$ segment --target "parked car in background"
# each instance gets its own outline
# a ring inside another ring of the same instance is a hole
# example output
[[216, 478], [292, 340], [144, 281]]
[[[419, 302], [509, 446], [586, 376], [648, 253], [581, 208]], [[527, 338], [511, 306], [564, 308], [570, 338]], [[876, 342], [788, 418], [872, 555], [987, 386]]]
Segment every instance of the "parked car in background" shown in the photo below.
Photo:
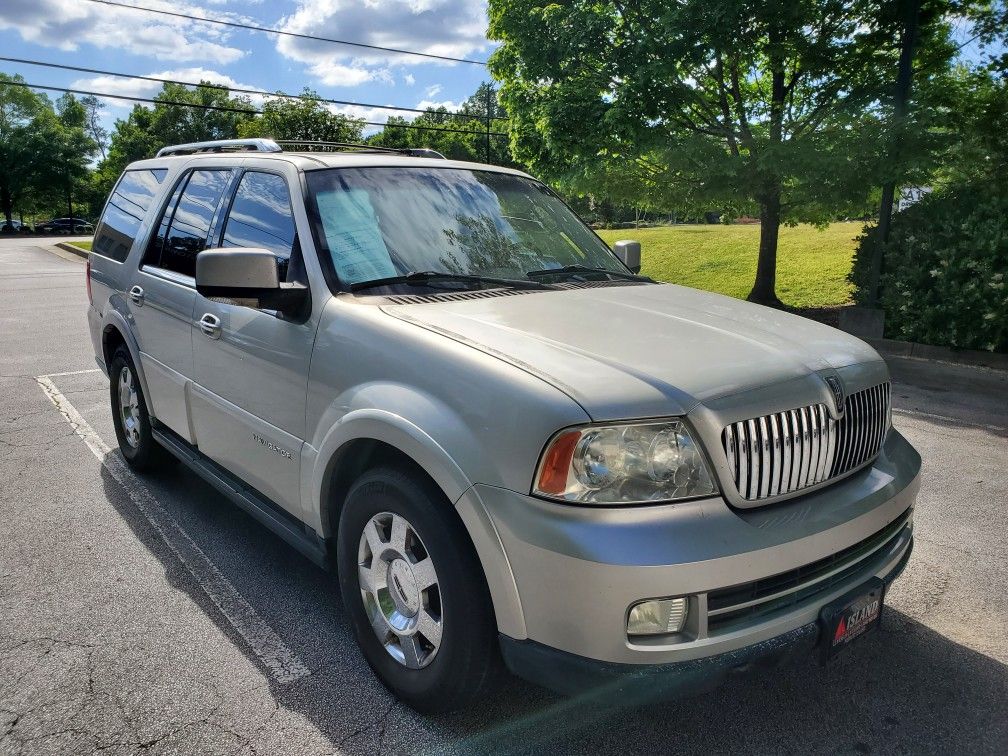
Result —
[[32, 229], [26, 224], [24, 224], [18, 220], [12, 220], [9, 224], [0, 217], [0, 233], [5, 234], [9, 234], [30, 233]]
[[36, 225], [35, 229], [37, 233], [53, 234], [90, 234], [94, 232], [94, 228], [91, 223], [83, 219], [71, 217], [64, 217], [55, 219]]
[[[910, 559], [921, 457], [891, 424], [889, 370], [874, 348], [848, 334], [794, 315], [640, 276], [640, 244], [627, 240], [608, 248], [547, 186], [520, 171], [366, 146], [350, 152], [287, 152], [269, 139], [173, 146], [127, 167], [108, 200], [88, 262], [89, 323], [97, 364], [110, 378], [110, 405], [121, 454], [139, 472], [175, 456], [319, 565], [335, 566], [348, 621], [375, 674], [406, 703], [426, 711], [462, 706], [491, 686], [498, 666], [572, 695], [607, 682], [614, 696], [629, 681], [661, 691], [698, 692], [738, 670], [763, 668], [756, 661], [797, 651], [825, 660], [878, 625], [887, 588]], [[851, 680], [850, 698], [858, 696], [864, 681]]]

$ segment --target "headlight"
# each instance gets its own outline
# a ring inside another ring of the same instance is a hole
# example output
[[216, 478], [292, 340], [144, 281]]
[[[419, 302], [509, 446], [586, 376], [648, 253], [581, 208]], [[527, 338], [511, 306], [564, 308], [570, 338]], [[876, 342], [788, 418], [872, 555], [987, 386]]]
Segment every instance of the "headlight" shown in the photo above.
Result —
[[561, 431], [548, 444], [539, 464], [533, 489], [534, 494], [550, 498], [580, 503], [613, 504], [647, 503], [711, 495], [717, 491], [703, 455], [683, 421], [676, 419], [657, 422], [594, 426]]

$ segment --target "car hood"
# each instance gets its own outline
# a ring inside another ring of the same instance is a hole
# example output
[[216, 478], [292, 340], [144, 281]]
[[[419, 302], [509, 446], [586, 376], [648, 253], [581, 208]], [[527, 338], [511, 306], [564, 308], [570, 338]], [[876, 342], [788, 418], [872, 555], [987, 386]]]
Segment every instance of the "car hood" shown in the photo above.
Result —
[[594, 420], [685, 414], [698, 403], [804, 376], [827, 369], [880, 360], [874, 349], [853, 336], [804, 318], [724, 296], [669, 284], [653, 285], [626, 285], [479, 297], [464, 300], [382, 305], [385, 313], [469, 345], [543, 378], [576, 400]]

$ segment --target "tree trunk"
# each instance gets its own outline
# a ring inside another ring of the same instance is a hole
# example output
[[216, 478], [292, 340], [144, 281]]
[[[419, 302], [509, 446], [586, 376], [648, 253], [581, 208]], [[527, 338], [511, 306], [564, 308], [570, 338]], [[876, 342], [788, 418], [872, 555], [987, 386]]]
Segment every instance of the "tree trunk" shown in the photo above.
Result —
[[[777, 175], [772, 174], [764, 177], [758, 198], [760, 205], [760, 244], [755, 282], [747, 299], [752, 302], [775, 307], [784, 307], [777, 296], [775, 288], [778, 239], [781, 220], [781, 201], [782, 181]], [[779, 52], [784, 41], [784, 34], [778, 25], [771, 25], [768, 34], [771, 70], [771, 91], [769, 119], [769, 136], [771, 144], [776, 147], [783, 143], [783, 120], [786, 91], [785, 84], [785, 69]]]
[[4, 216], [4, 221], [0, 226], [12, 224], [12, 197], [8, 187], [5, 185], [0, 187], [0, 206], [2, 209]]
[[69, 180], [66, 189], [66, 196], [68, 212], [67, 217], [71, 218], [73, 217], [72, 196], [72, 188]]
[[781, 308], [783, 304], [778, 298], [775, 291], [778, 241], [781, 218], [781, 201], [779, 188], [774, 188], [760, 198], [760, 243], [755, 282], [747, 298], [751, 302]]
[[[901, 49], [893, 98], [893, 116], [892, 141], [890, 145], [888, 158], [893, 164], [892, 170], [897, 170], [902, 148], [904, 127], [906, 119], [913, 74], [913, 58], [917, 37], [922, 0], [904, 0], [904, 25], [901, 36]], [[870, 264], [867, 302], [869, 307], [878, 307], [880, 289], [880, 281], [884, 266], [883, 247], [888, 240], [895, 195], [895, 178], [891, 177], [883, 186], [880, 206], [878, 230]]]

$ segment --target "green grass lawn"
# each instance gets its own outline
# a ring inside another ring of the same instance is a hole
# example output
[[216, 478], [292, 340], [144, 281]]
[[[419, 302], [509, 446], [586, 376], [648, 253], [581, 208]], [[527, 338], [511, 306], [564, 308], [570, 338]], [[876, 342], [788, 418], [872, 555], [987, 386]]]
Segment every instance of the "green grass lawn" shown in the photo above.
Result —
[[79, 248], [90, 251], [92, 247], [92, 242], [90, 239], [85, 241], [73, 241], [68, 243]]
[[[620, 239], [638, 239], [642, 245], [642, 273], [656, 279], [745, 298], [750, 290], [755, 276], [760, 226], [754, 225], [698, 225], [637, 229], [602, 230], [598, 233], [608, 244]], [[851, 268], [856, 237], [860, 235], [864, 224], [858, 222], [833, 223], [823, 231], [807, 225], [781, 228], [778, 251], [777, 294], [785, 304], [798, 308], [838, 306], [851, 303], [852, 286], [845, 279]]]

